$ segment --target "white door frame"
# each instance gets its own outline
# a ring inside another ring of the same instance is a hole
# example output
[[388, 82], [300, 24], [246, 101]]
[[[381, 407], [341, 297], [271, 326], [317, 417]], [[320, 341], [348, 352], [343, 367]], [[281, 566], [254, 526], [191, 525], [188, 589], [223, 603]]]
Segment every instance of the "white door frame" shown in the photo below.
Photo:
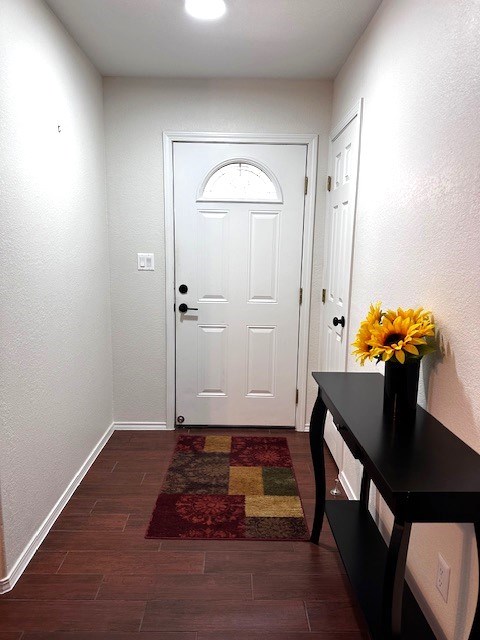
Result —
[[173, 429], [176, 423], [175, 406], [175, 344], [176, 334], [174, 306], [175, 302], [175, 255], [174, 230], [173, 146], [175, 142], [199, 142], [269, 144], [290, 145], [307, 145], [306, 177], [308, 178], [308, 187], [304, 207], [304, 229], [302, 253], [302, 271], [301, 286], [303, 290], [303, 301], [300, 307], [298, 356], [297, 367], [297, 386], [299, 393], [295, 416], [295, 428], [299, 431], [305, 430], [309, 328], [311, 282], [313, 251], [313, 237], [315, 208], [318, 138], [317, 134], [229, 134], [198, 132], [164, 132], [163, 137], [165, 231], [165, 263], [166, 285], [165, 299], [166, 309], [166, 359], [167, 429]]
[[[353, 271], [353, 260], [355, 240], [355, 231], [357, 207], [357, 199], [358, 193], [361, 138], [363, 109], [363, 98], [361, 98], [354, 106], [337, 124], [332, 130], [329, 137], [328, 166], [328, 176], [333, 176], [333, 169], [332, 146], [334, 141], [356, 116], [359, 118], [357, 161], [357, 175], [355, 176], [356, 184], [355, 192], [353, 198], [353, 223], [352, 246], [350, 261], [350, 271], [348, 279], [347, 306], [346, 305], [347, 317], [346, 324], [344, 328], [347, 339], [344, 342], [344, 370], [347, 371], [348, 353], [349, 344], [348, 339], [350, 327], [350, 315]], [[325, 310], [323, 306], [320, 316], [320, 344], [323, 345], [324, 317]], [[324, 262], [326, 265], [326, 260], [329, 250], [329, 238], [327, 233], [325, 233], [324, 248]], [[329, 212], [331, 193], [327, 189], [326, 196], [326, 212]], [[320, 349], [319, 358], [319, 369], [321, 372], [324, 362], [324, 356]], [[323, 277], [324, 287], [326, 284], [324, 271]]]

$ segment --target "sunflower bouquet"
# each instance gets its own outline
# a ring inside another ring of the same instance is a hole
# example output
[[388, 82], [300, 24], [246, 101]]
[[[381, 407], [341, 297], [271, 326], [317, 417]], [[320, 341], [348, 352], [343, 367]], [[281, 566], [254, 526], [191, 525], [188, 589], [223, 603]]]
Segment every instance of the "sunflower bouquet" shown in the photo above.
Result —
[[402, 309], [381, 311], [381, 302], [371, 304], [366, 319], [361, 323], [355, 342], [351, 344], [355, 348], [353, 353], [363, 367], [366, 360], [389, 361], [393, 358], [397, 363], [404, 364], [406, 360], [418, 360], [435, 350], [433, 339], [435, 335], [435, 326], [430, 312], [426, 311], [422, 308], [414, 309]]

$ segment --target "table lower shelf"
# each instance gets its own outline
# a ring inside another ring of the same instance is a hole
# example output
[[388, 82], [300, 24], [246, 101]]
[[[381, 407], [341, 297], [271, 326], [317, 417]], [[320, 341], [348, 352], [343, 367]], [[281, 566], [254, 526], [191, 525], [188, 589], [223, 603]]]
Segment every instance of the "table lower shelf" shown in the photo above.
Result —
[[[381, 618], [384, 575], [387, 557], [387, 547], [372, 517], [359, 501], [327, 500], [325, 511], [349, 579], [365, 617], [373, 640], [384, 640], [381, 628]], [[407, 584], [405, 584], [402, 619], [402, 640], [435, 640], [435, 636]]]

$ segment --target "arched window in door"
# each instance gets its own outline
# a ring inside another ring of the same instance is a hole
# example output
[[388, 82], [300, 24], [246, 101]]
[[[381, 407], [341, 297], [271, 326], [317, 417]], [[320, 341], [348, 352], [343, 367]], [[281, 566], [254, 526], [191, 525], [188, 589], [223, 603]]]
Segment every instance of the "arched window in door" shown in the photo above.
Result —
[[208, 174], [199, 191], [198, 201], [262, 202], [281, 203], [283, 199], [278, 181], [267, 169], [249, 160], [231, 160], [216, 167]]

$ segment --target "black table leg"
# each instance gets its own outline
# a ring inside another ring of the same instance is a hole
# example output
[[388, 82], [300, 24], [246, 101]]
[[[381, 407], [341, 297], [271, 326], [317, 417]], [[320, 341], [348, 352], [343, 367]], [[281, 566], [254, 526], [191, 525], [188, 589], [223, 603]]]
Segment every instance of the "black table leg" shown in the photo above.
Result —
[[316, 544], [318, 544], [323, 522], [325, 507], [325, 494], [326, 488], [325, 473], [324, 450], [324, 432], [327, 409], [322, 399], [319, 391], [311, 416], [309, 437], [315, 480], [315, 490], [316, 494], [314, 519], [310, 541]]
[[411, 529], [411, 523], [395, 518], [389, 546], [384, 581], [384, 588], [382, 610], [382, 616], [383, 636], [385, 640], [400, 640], [401, 636], [402, 604], [405, 580], [405, 571], [408, 547]]
[[365, 508], [368, 509], [369, 500], [370, 486], [370, 478], [364, 466], [362, 476], [361, 485], [360, 500]]
[[[469, 636], [470, 640], [473, 640], [480, 637], [480, 583], [479, 586], [477, 600], [477, 604], [471, 631]], [[476, 537], [477, 550], [479, 569], [479, 576], [480, 574], [480, 522], [475, 522], [474, 525]]]

